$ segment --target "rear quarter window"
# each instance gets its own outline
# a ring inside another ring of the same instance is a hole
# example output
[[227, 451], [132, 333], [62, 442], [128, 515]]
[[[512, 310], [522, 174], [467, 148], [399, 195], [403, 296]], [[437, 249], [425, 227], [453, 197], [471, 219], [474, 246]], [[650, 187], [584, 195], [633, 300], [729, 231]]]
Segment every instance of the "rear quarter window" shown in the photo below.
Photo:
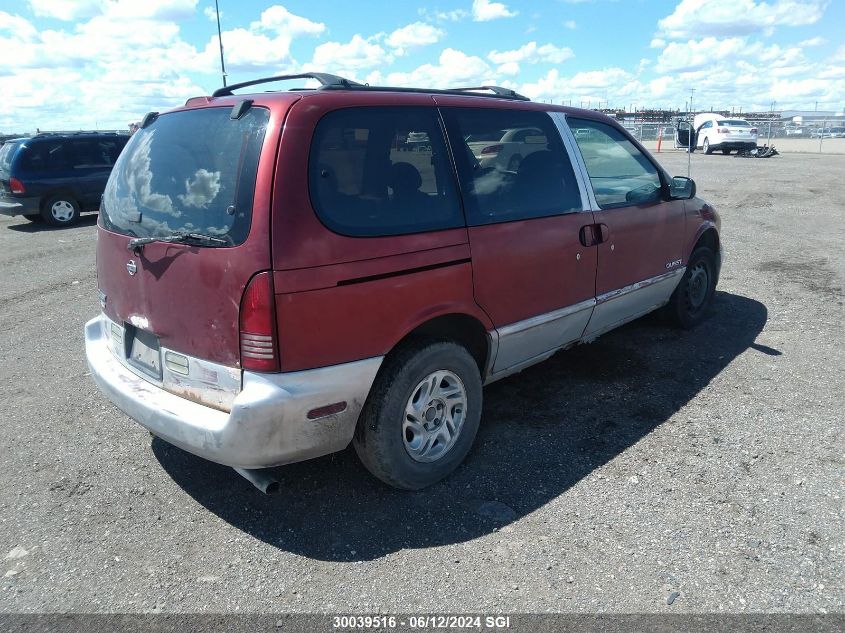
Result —
[[439, 119], [434, 108], [404, 107], [355, 107], [330, 112], [321, 119], [316, 127], [309, 156], [309, 186], [312, 203], [320, 219], [329, 229], [344, 235], [361, 237], [397, 235], [455, 228], [465, 225]]
[[11, 169], [12, 160], [17, 150], [20, 146], [20, 143], [8, 142], [1, 146], [0, 147], [0, 170], [7, 172]]

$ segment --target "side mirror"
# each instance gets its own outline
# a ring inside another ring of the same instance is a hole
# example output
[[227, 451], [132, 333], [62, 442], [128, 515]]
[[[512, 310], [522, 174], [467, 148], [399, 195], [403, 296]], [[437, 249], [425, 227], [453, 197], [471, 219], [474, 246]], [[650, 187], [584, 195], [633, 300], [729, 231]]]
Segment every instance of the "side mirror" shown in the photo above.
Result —
[[688, 177], [677, 176], [672, 178], [669, 188], [670, 197], [673, 199], [690, 199], [696, 196], [696, 186], [694, 181]]

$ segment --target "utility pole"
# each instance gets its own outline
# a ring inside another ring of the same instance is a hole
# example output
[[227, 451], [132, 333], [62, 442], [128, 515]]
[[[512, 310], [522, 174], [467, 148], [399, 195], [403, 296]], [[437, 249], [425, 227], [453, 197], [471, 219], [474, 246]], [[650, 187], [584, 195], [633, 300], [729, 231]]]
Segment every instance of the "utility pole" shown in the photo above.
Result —
[[225, 69], [224, 58], [220, 20], [220, 16], [218, 0], [215, 0], [215, 5], [217, 26], [221, 68], [223, 84], [224, 88], [228, 85], [226, 80], [227, 74]]

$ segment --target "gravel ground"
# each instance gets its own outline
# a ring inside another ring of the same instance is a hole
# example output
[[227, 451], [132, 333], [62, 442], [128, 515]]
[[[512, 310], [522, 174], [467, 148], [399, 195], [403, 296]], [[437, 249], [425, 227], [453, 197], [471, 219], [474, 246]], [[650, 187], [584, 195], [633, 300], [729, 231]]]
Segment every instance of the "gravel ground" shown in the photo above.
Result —
[[[278, 497], [263, 497], [230, 469], [213, 465], [153, 439], [100, 396], [87, 373], [82, 342], [83, 323], [98, 312], [94, 266], [94, 217], [71, 229], [51, 230], [19, 219], [0, 218], [0, 379], [5, 413], [0, 420], [0, 607], [1, 612], [438, 612], [445, 611], [714, 612], [842, 612], [845, 599], [843, 524], [843, 288], [845, 284], [845, 228], [842, 193], [845, 156], [786, 155], [766, 160], [694, 154], [691, 162], [700, 193], [722, 211], [727, 258], [711, 318], [692, 333], [670, 330], [648, 317], [488, 388], [477, 447], [457, 474], [420, 494], [390, 490], [367, 475], [351, 451], [276, 470], [284, 488]], [[666, 153], [660, 159], [676, 174], [686, 174], [686, 154]]]

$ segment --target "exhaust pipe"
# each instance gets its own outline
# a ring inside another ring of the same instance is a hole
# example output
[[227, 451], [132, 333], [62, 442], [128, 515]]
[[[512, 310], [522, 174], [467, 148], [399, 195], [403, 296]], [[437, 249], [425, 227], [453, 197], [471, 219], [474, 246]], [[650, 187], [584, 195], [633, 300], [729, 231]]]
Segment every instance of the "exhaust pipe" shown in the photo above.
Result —
[[269, 495], [274, 495], [280, 493], [280, 484], [278, 480], [268, 474], [267, 469], [245, 469], [235, 467], [234, 470], [252, 484], [263, 493]]

